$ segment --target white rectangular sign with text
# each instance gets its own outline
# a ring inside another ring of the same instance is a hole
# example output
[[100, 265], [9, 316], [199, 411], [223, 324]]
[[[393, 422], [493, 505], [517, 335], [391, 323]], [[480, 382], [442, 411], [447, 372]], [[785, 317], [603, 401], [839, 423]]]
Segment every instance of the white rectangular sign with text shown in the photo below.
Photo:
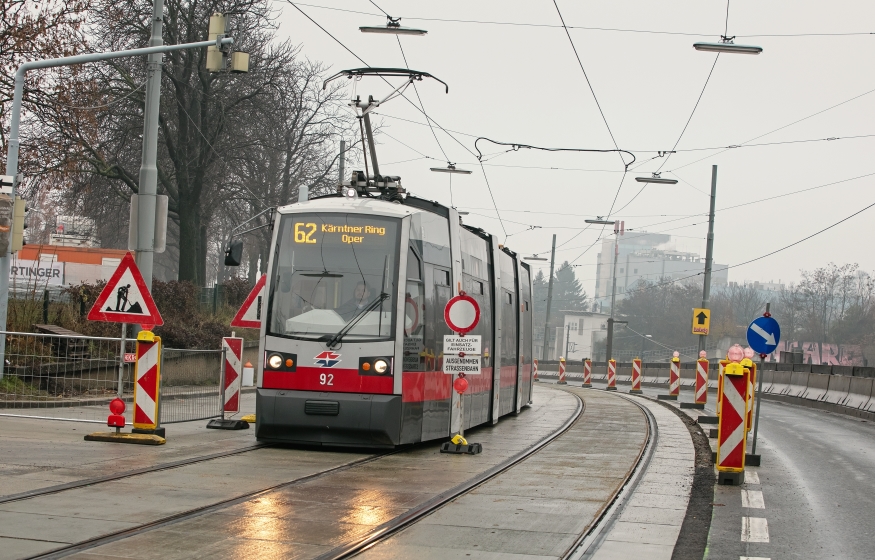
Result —
[[456, 374], [460, 373], [469, 374], [480, 374], [482, 362], [481, 351], [481, 335], [460, 336], [452, 335], [445, 335], [443, 349], [443, 372], [447, 374]]

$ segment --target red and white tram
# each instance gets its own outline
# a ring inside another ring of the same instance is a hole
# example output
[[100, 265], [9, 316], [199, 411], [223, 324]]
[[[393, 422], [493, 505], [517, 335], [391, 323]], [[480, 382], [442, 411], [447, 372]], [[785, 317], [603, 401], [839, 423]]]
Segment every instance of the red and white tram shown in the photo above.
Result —
[[529, 266], [485, 231], [462, 224], [456, 209], [408, 195], [396, 187], [373, 197], [367, 188], [345, 187], [342, 193], [281, 207], [276, 212], [262, 313], [256, 408], [256, 438], [263, 441], [349, 446], [389, 447], [451, 436], [460, 429], [459, 395], [452, 390], [453, 376], [442, 372], [442, 336], [451, 333], [442, 316], [447, 301], [462, 290], [477, 300], [481, 308], [481, 321], [470, 334], [482, 336], [482, 374], [468, 376], [470, 386], [464, 396], [464, 429], [496, 421], [503, 415], [517, 413], [532, 402], [532, 286]]

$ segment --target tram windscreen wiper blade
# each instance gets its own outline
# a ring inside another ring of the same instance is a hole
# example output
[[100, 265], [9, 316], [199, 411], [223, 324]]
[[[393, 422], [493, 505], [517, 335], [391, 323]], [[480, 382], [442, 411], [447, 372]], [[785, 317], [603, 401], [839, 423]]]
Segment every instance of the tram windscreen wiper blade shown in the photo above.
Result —
[[346, 334], [369, 312], [376, 308], [378, 306], [385, 300], [389, 298], [389, 294], [383, 291], [376, 299], [367, 306], [359, 311], [356, 315], [351, 318], [344, 327], [329, 339], [326, 345], [329, 349], [341, 341]]
[[343, 274], [336, 273], [332, 273], [326, 270], [322, 272], [316, 273], [301, 273], [301, 276], [308, 277], [331, 278], [339, 278], [343, 277]]

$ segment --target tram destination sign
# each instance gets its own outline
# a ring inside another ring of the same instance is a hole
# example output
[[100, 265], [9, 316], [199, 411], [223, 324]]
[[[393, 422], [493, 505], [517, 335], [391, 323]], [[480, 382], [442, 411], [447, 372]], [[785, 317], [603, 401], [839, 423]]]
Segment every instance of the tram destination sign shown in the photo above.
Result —
[[443, 356], [443, 372], [447, 374], [480, 374], [482, 365], [481, 344], [482, 337], [478, 335], [461, 336], [451, 335], [444, 335]]

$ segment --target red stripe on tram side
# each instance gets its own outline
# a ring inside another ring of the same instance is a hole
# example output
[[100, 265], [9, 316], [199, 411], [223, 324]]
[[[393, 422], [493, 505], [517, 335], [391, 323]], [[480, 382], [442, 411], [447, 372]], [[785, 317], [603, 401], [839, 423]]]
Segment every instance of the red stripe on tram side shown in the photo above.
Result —
[[[415, 402], [445, 400], [451, 397], [454, 376], [438, 371], [431, 371], [427, 372], [404, 372], [402, 379], [402, 402]], [[484, 392], [490, 392], [492, 387], [492, 368], [482, 368], [482, 373], [478, 375], [469, 375], [465, 377], [469, 382], [468, 394], [474, 394]]]
[[516, 386], [517, 381], [517, 366], [505, 366], [500, 368], [500, 387]]
[[394, 388], [394, 378], [390, 376], [372, 376], [360, 375], [358, 369], [351, 369], [308, 367], [297, 366], [297, 372], [281, 372], [265, 370], [263, 376], [263, 388], [331, 392], [367, 393], [372, 394], [393, 394]]

